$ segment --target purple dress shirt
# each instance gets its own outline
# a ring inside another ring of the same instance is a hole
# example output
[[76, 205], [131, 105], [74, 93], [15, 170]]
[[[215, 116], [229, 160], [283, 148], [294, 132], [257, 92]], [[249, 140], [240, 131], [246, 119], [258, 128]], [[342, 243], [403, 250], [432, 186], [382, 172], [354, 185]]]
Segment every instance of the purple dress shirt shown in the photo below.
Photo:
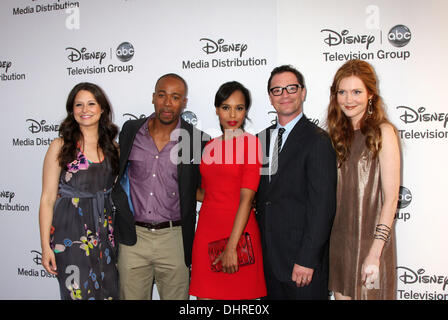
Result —
[[[136, 135], [129, 158], [130, 166], [129, 165], [130, 194], [135, 212], [134, 217], [135, 221], [151, 223], [158, 223], [171, 220], [172, 221], [181, 220], [178, 182], [177, 167], [170, 159], [170, 154], [172, 149], [177, 147], [177, 140], [168, 142], [166, 146], [159, 152], [152, 137], [150, 135], [148, 129], [149, 119], [156, 117], [154, 112], [139, 130]], [[179, 121], [176, 128], [180, 128], [180, 119]]]

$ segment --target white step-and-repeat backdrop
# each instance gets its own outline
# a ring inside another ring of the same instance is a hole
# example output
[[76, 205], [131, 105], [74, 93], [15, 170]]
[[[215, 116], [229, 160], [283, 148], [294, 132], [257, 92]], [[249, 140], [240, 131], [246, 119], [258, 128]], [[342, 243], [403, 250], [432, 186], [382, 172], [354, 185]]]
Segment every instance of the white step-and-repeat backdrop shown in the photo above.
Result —
[[220, 84], [232, 80], [240, 81], [252, 91], [253, 103], [249, 116], [252, 120], [246, 127], [255, 134], [276, 120], [266, 92], [266, 82], [272, 69], [279, 64], [293, 64], [304, 74], [308, 89], [304, 110], [307, 116], [323, 127], [332, 78], [336, 70], [348, 59], [357, 58], [368, 61], [376, 68], [380, 81], [380, 88], [390, 119], [398, 128], [402, 144], [403, 165], [399, 207], [396, 218], [398, 257], [398, 299], [448, 300], [448, 263], [447, 246], [448, 206], [443, 200], [448, 189], [448, 173], [445, 168], [448, 158], [448, 112], [443, 104], [448, 81], [442, 72], [448, 70], [447, 2], [443, 0], [415, 1], [358, 0], [324, 1], [278, 0], [185, 1], [105, 0], [3, 0], [0, 4], [0, 27], [3, 33], [0, 53], [1, 152], [0, 164], [0, 299], [59, 299], [57, 280], [45, 272], [41, 265], [38, 213], [43, 159], [49, 144], [57, 135], [59, 125], [65, 114], [66, 97], [73, 86], [82, 81], [98, 83], [107, 94], [114, 108], [115, 122], [120, 127], [126, 120], [152, 114], [151, 97], [157, 77], [172, 71], [183, 76], [189, 84], [189, 100], [185, 118], [214, 137], [220, 132], [213, 104], [214, 95]]

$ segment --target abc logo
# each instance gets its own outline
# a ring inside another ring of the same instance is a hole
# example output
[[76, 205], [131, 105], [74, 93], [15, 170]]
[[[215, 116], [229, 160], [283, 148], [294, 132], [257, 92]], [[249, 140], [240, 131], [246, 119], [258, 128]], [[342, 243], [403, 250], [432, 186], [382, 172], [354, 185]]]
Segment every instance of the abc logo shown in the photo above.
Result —
[[116, 51], [116, 55], [119, 60], [123, 62], [127, 62], [127, 61], [131, 60], [134, 54], [134, 49], [133, 45], [128, 42], [123, 42], [117, 47]]
[[194, 126], [196, 126], [198, 119], [197, 121], [197, 117], [193, 112], [189, 111], [186, 111], [181, 114], [183, 120]]
[[401, 47], [405, 46], [410, 42], [411, 38], [411, 33], [408, 27], [407, 27], [403, 25], [396, 25], [389, 31], [388, 35], [388, 39], [391, 44], [396, 47]]
[[405, 188], [407, 187], [400, 186], [398, 204], [398, 208], [401, 209], [405, 208], [406, 207], [411, 203], [412, 199], [412, 195], [409, 189]]

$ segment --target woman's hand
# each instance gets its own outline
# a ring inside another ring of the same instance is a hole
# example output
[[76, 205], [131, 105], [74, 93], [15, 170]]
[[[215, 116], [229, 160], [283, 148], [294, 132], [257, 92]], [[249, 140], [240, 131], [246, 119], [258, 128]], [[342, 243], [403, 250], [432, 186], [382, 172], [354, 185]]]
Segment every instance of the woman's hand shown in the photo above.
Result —
[[221, 261], [222, 265], [222, 271], [230, 274], [234, 273], [238, 271], [238, 260], [237, 253], [236, 249], [232, 249], [227, 246], [226, 247], [224, 251], [223, 251], [213, 264], [215, 265]]
[[56, 275], [57, 275], [57, 268], [55, 260], [55, 255], [52, 249], [50, 248], [46, 248], [48, 249], [43, 249], [42, 256], [42, 264], [46, 271], [51, 274]]
[[196, 200], [200, 202], [203, 202], [205, 193], [205, 190], [201, 188], [198, 188], [196, 194]]
[[254, 200], [255, 191], [247, 188], [240, 188], [240, 203], [237, 212], [235, 216], [234, 224], [228, 241], [224, 250], [219, 257], [215, 260], [214, 265], [215, 265], [221, 261], [223, 267], [222, 270], [223, 272], [231, 274], [237, 272], [239, 268], [238, 263], [237, 246], [242, 233], [243, 233], [250, 215], [252, 204], [253, 198]]
[[380, 263], [379, 258], [373, 255], [369, 254], [364, 261], [362, 265], [361, 272], [361, 279], [364, 286], [368, 289], [379, 289], [379, 269]]

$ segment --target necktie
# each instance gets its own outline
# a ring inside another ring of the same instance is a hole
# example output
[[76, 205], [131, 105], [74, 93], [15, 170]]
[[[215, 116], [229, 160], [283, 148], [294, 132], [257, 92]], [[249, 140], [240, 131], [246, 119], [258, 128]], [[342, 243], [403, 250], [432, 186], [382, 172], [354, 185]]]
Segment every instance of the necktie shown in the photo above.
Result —
[[271, 167], [270, 180], [272, 175], [276, 174], [278, 169], [278, 157], [281, 150], [282, 142], [282, 135], [284, 134], [285, 130], [284, 128], [279, 128], [276, 140], [274, 144], [273, 154], [272, 155]]

